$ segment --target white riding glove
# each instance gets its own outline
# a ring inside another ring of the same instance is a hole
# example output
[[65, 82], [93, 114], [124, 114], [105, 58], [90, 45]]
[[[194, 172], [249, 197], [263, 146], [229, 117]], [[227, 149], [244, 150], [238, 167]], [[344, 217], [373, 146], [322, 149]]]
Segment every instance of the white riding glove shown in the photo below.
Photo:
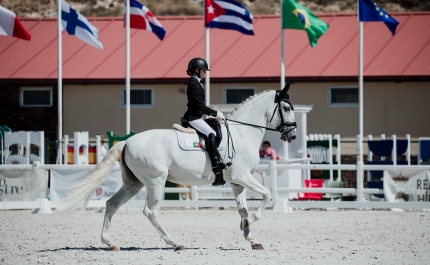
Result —
[[225, 120], [225, 117], [223, 113], [219, 111], [217, 111], [217, 116], [215, 117], [221, 120]]

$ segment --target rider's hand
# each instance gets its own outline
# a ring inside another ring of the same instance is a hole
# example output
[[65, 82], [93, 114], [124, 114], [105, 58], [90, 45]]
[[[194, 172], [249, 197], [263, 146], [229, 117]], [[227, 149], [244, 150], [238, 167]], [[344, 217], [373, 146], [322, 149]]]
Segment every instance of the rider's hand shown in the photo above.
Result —
[[225, 120], [225, 117], [223, 113], [219, 111], [217, 111], [217, 116], [215, 117], [221, 120]]

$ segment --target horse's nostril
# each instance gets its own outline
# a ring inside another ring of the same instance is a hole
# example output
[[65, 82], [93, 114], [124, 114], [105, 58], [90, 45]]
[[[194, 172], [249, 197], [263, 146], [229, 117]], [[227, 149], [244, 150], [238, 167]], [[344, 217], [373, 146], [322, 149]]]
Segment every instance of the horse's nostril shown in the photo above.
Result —
[[292, 135], [292, 140], [295, 140], [296, 138], [295, 134], [293, 137]]

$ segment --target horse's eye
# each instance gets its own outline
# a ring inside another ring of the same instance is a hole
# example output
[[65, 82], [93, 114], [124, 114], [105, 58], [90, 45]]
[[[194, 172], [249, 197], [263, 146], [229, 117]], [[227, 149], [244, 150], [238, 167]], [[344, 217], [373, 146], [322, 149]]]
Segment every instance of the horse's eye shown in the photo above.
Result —
[[284, 112], [285, 110], [286, 112], [291, 110], [290, 109], [289, 107], [282, 107], [284, 108]]

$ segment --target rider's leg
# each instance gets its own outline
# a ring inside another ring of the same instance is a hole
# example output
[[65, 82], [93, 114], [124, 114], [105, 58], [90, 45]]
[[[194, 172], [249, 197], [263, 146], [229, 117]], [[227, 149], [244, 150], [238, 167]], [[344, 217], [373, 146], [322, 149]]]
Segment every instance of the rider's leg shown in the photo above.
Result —
[[224, 185], [225, 183], [223, 177], [222, 170], [220, 167], [220, 160], [219, 153], [217, 149], [215, 136], [216, 134], [214, 130], [202, 119], [197, 119], [199, 120], [189, 121], [192, 126], [200, 132], [206, 135], [208, 140], [207, 143], [207, 151], [209, 155], [212, 165], [212, 170], [217, 178], [213, 184], [213, 185], [217, 186], [218, 185]]
[[216, 135], [216, 133], [205, 121], [201, 119], [196, 119], [198, 120], [189, 121], [190, 125], [192, 126], [201, 133], [207, 136], [208, 137], [210, 133]]

